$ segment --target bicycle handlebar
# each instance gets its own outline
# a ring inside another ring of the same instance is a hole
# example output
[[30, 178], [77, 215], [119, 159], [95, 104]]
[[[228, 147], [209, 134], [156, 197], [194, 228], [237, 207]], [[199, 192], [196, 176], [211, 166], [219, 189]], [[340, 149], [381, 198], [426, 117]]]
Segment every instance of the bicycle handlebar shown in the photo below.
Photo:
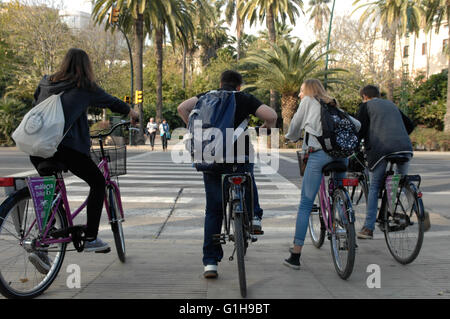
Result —
[[291, 143], [293, 144], [298, 142], [304, 139], [301, 137], [297, 140], [295, 141], [290, 140], [286, 140], [285, 143], [285, 145], [287, 145]]
[[90, 138], [97, 138], [97, 139], [101, 138], [106, 137], [112, 134], [112, 132], [120, 126], [124, 126], [129, 125], [132, 123], [129, 121], [124, 121], [114, 125], [110, 130], [108, 133], [101, 134], [95, 135], [91, 135]]

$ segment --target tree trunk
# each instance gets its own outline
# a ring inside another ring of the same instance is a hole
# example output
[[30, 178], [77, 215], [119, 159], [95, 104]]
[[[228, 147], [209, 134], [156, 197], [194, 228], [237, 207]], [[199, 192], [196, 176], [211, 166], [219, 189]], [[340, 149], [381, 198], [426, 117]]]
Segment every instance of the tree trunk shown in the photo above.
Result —
[[388, 91], [387, 98], [392, 101], [394, 97], [394, 91], [395, 65], [395, 61], [396, 39], [396, 30], [393, 26], [390, 30], [389, 35], [389, 42], [388, 63], [389, 72], [388, 79]]
[[[448, 46], [446, 54], [448, 55], [449, 67], [448, 77], [447, 96], [447, 108], [446, 113], [444, 119], [444, 132], [450, 132], [450, 56]], [[450, 26], [449, 28], [449, 46], [450, 44]], [[450, 14], [450, 7], [447, 7], [447, 12], [449, 12]]]
[[237, 48], [237, 60], [238, 62], [241, 58], [241, 41], [243, 25], [242, 21], [238, 13], [236, 13], [236, 30]]
[[[143, 20], [143, 15], [138, 13], [138, 18], [134, 22], [135, 39], [134, 43], [135, 47], [135, 52], [133, 60], [135, 61], [134, 66], [135, 82], [136, 90], [143, 91], [143, 51], [144, 43]], [[137, 144], [141, 145], [145, 143], [144, 130], [144, 120], [143, 103], [137, 104], [139, 111], [139, 122], [140, 124], [138, 137], [136, 141]]]
[[[272, 7], [269, 7], [266, 17], [266, 22], [269, 36], [269, 40], [272, 44], [276, 44], [276, 32], [273, 12]], [[277, 101], [276, 91], [272, 90], [270, 90], [270, 107], [276, 111], [276, 99]]]
[[162, 107], [163, 109], [162, 93], [163, 59], [163, 32], [162, 27], [155, 29], [156, 58], [157, 64], [156, 94], [157, 92], [156, 101], [156, 121], [161, 123], [162, 119]]
[[182, 88], [185, 89], [186, 87], [186, 74], [187, 54], [187, 50], [186, 45], [183, 45], [183, 61], [182, 78]]
[[293, 117], [296, 112], [298, 104], [298, 98], [296, 93], [292, 94], [283, 94], [281, 98], [281, 113], [283, 121], [283, 134], [287, 134], [290, 124], [291, 121]]

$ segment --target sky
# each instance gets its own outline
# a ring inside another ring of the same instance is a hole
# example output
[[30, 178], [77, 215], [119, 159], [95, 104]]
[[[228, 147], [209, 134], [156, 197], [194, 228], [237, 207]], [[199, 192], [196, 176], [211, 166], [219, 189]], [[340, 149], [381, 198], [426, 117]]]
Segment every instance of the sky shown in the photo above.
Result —
[[[308, 14], [304, 15], [302, 14], [297, 20], [292, 32], [291, 35], [301, 39], [306, 43], [311, 43], [316, 39], [313, 31], [313, 21], [309, 21]], [[82, 11], [90, 13], [92, 5], [91, 4], [92, 0], [27, 0], [30, 1], [42, 1], [52, 3], [54, 7], [60, 8], [68, 10]], [[348, 15], [356, 8], [352, 6], [353, 0], [336, 0], [335, 15], [339, 16]], [[256, 35], [260, 31], [265, 29], [265, 25], [253, 25], [251, 28], [247, 23], [244, 28], [244, 32], [249, 34]], [[229, 28], [229, 33], [234, 36], [236, 27], [232, 24]], [[360, 10], [351, 16], [356, 18], [355, 19], [359, 18], [360, 13], [364, 10]], [[308, 9], [308, 4], [309, 0], [304, 0], [305, 6], [305, 13]], [[361, 3], [367, 2], [370, 0], [362, 0]], [[330, 2], [330, 10], [332, 4]], [[7, 2], [9, 0], [3, 0]]]
[[[306, 18], [303, 14], [298, 20], [293, 30], [292, 35], [301, 39], [307, 42], [311, 42], [314, 36], [313, 31], [313, 21], [309, 22], [307, 16]], [[90, 13], [91, 4], [90, 6], [90, 0], [61, 0], [65, 8], [71, 10], [75, 10], [84, 11]], [[351, 6], [354, 0], [336, 0], [335, 15], [341, 15], [350, 14], [355, 8]], [[265, 26], [252, 26], [246, 25], [244, 31], [244, 32], [252, 34], [257, 34], [261, 30], [265, 29]], [[234, 27], [233, 24], [230, 28], [230, 31], [233, 35], [234, 31]], [[305, 11], [307, 10], [307, 6], [308, 0], [304, 0], [305, 6]], [[353, 14], [357, 18], [359, 15], [357, 13]], [[331, 9], [331, 2], [330, 7]]]

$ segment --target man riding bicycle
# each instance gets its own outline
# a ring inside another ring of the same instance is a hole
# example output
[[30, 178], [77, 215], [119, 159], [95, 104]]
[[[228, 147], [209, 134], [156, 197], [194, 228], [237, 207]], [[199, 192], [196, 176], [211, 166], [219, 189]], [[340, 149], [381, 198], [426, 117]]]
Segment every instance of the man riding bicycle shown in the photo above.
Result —
[[[360, 94], [363, 101], [359, 108], [357, 118], [361, 123], [362, 126], [359, 135], [360, 139], [364, 139], [365, 147], [369, 169], [369, 178], [370, 182], [367, 207], [367, 213], [365, 223], [362, 229], [357, 233], [357, 237], [361, 239], [372, 239], [375, 226], [377, 210], [378, 210], [378, 195], [383, 183], [383, 179], [387, 165], [386, 156], [395, 154], [402, 155], [410, 159], [414, 153], [409, 135], [414, 129], [414, 125], [410, 119], [391, 101], [380, 98], [380, 93], [378, 88], [372, 85], [368, 85], [361, 89]], [[402, 164], [397, 164], [397, 173], [405, 175], [408, 173], [409, 161]]]
[[[223, 213], [222, 209], [221, 172], [203, 172], [204, 183], [206, 195], [206, 208], [204, 234], [203, 254], [204, 274], [204, 278], [215, 278], [218, 276], [217, 267], [223, 256], [223, 251], [221, 245], [217, 245], [213, 239], [213, 235], [221, 233]], [[222, 73], [221, 78], [219, 91], [235, 91], [235, 96], [236, 110], [234, 120], [234, 130], [251, 114], [264, 121], [263, 127], [270, 128], [275, 127], [277, 118], [277, 114], [269, 107], [250, 94], [242, 92], [238, 92], [243, 82], [242, 77], [238, 72], [229, 70]], [[200, 98], [210, 92], [205, 92], [189, 99], [179, 105], [178, 110], [180, 116], [187, 125], [189, 121], [189, 115], [196, 105]], [[259, 205], [258, 194], [254, 181], [254, 212], [255, 216], [253, 222], [254, 231], [261, 231], [261, 220], [263, 212]], [[249, 172], [253, 175], [254, 164], [248, 161], [245, 163], [236, 164], [237, 172]], [[247, 157], [249, 154], [249, 142], [246, 140], [245, 152]], [[228, 163], [223, 167], [229, 167]]]

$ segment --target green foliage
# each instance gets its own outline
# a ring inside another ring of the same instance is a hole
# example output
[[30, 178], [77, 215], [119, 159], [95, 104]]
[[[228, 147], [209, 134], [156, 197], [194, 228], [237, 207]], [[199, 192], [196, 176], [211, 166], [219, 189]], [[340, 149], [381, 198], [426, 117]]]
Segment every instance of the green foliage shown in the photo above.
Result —
[[409, 97], [408, 106], [408, 114], [419, 124], [424, 125], [427, 127], [442, 130], [444, 126], [444, 118], [446, 110], [448, 71], [446, 70], [438, 74], [432, 75], [429, 79], [425, 81], [424, 77], [420, 76], [413, 81], [407, 84], [407, 88]]
[[4, 98], [0, 100], [0, 146], [10, 146], [14, 145], [14, 141], [10, 138], [12, 133], [19, 124], [23, 116], [26, 112], [27, 107], [24, 103], [18, 100], [10, 98]]
[[450, 149], [450, 133], [443, 132], [433, 128], [429, 128], [422, 126], [416, 128], [410, 136], [415, 150], [425, 150], [430, 151], [434, 150], [449, 151]]

